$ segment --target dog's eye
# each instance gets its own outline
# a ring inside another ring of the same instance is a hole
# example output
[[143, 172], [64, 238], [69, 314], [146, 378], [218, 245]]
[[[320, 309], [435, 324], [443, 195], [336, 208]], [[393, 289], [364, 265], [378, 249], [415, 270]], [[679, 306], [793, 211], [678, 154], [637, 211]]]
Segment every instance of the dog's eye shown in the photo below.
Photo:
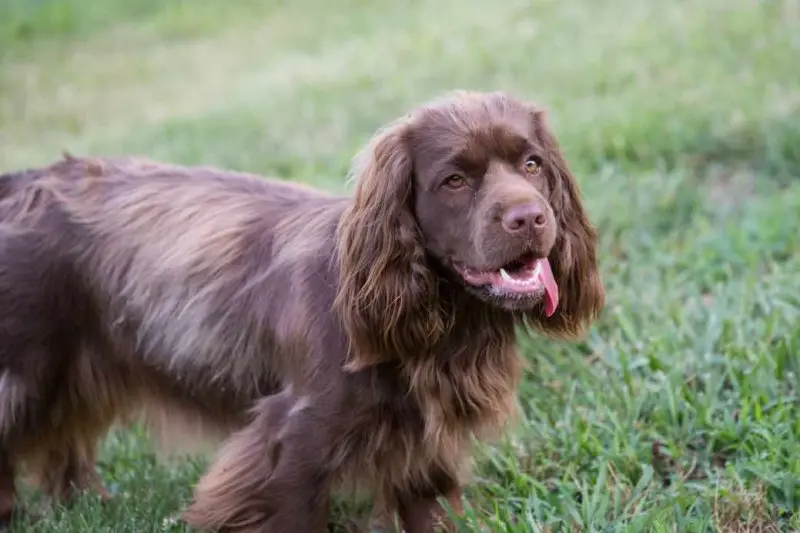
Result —
[[538, 174], [541, 170], [541, 159], [535, 156], [530, 156], [532, 157], [527, 158], [525, 162], [525, 169], [527, 173], [534, 174]]
[[453, 189], [460, 189], [466, 185], [466, 181], [464, 177], [456, 174], [449, 176], [443, 181], [443, 185], [448, 188]]

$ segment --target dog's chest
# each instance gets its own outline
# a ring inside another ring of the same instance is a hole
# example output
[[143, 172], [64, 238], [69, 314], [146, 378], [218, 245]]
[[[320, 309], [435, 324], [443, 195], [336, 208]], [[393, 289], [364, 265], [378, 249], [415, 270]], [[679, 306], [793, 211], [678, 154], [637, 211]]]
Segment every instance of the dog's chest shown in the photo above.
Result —
[[458, 479], [468, 461], [473, 437], [487, 437], [502, 428], [515, 409], [515, 391], [518, 380], [519, 364], [513, 351], [503, 354], [495, 354], [493, 371], [489, 372], [481, 365], [467, 365], [463, 367], [437, 366], [432, 362], [427, 366], [420, 366], [407, 373], [393, 376], [390, 387], [384, 389], [383, 401], [376, 405], [362, 429], [365, 458], [372, 464], [372, 471], [395, 487], [420, 483], [441, 472]]

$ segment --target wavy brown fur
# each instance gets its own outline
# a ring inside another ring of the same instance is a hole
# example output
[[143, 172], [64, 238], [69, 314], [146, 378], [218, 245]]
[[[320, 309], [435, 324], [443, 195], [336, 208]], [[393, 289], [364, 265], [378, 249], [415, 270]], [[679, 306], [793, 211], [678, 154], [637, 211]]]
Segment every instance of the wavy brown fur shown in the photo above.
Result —
[[[48, 493], [63, 498], [70, 488], [103, 490], [94, 471], [95, 444], [115, 421], [126, 421], [144, 408], [150, 424], [168, 440], [196, 427], [227, 437], [183, 517], [194, 527], [232, 531], [311, 533], [325, 531], [331, 491], [353, 485], [368, 489], [375, 498], [374, 522], [388, 522], [396, 512], [407, 533], [431, 532], [443, 515], [436, 498], [445, 496], [458, 510], [472, 439], [495, 436], [513, 415], [521, 365], [516, 346], [516, 329], [527, 324], [552, 337], [577, 337], [598, 314], [604, 299], [595, 259], [595, 232], [583, 211], [577, 185], [538, 109], [504, 94], [458, 92], [420, 108], [381, 131], [355, 162], [355, 197], [336, 197], [289, 183], [210, 168], [182, 167], [140, 159], [64, 159], [49, 167], [0, 177], [0, 446], [0, 514], [9, 514], [14, 501], [14, 474], [25, 461], [41, 473]], [[545, 318], [540, 295], [525, 300], [502, 298], [465, 283], [454, 268], [455, 260], [483, 269], [497, 268], [525, 252], [549, 258], [562, 296], [554, 316]], [[514, 205], [537, 205], [543, 228], [510, 234], [498, 220]], [[453, 172], [463, 176], [470, 187], [457, 191], [441, 187], [442, 179]], [[533, 152], [542, 171], [525, 175], [519, 159]]]

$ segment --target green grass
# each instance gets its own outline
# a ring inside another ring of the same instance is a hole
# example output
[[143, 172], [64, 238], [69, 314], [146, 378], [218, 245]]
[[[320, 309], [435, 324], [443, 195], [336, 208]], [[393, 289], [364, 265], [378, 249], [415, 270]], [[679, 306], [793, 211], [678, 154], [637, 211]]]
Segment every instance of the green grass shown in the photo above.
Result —
[[[498, 532], [559, 531], [787, 531], [800, 528], [800, 72], [800, 7], [795, 0], [535, 0], [412, 0], [408, 1], [239, 0], [226, 5], [210, 0], [176, 1], [0, 1], [0, 166], [4, 170], [47, 163], [63, 150], [98, 154], [138, 153], [181, 163], [206, 163], [282, 176], [332, 189], [342, 189], [349, 159], [377, 127], [416, 104], [451, 88], [506, 89], [544, 104], [581, 183], [589, 212], [600, 229], [602, 269], [609, 296], [605, 314], [583, 343], [524, 342], [530, 367], [519, 396], [526, 416], [505, 441], [479, 449], [476, 478], [469, 495], [475, 511], [463, 530], [474, 530], [479, 519]], [[59, 509], [20, 531], [101, 532], [181, 531], [168, 520], [186, 502], [203, 463], [159, 464], [142, 435], [121, 432], [105, 442], [99, 469], [120, 498], [103, 508], [88, 496], [71, 509]], [[344, 526], [351, 518], [347, 509], [337, 509], [336, 520]]]

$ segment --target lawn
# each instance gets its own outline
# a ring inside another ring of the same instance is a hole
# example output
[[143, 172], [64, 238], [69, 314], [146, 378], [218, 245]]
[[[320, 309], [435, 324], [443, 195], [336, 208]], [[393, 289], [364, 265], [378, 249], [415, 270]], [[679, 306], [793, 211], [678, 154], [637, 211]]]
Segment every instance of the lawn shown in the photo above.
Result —
[[[552, 124], [580, 181], [588, 210], [600, 231], [602, 271], [609, 298], [603, 316], [582, 343], [553, 343], [534, 338], [523, 341], [529, 368], [520, 395], [525, 416], [503, 441], [479, 449], [464, 531], [478, 531], [478, 520], [497, 532], [560, 531], [787, 531], [800, 529], [800, 4], [795, 0], [493, 0], [409, 0], [406, 4], [384, 0], [238, 0], [234, 2], [158, 0], [1, 0], [0, 5], [0, 171], [47, 163], [65, 149], [77, 154], [141, 154], [180, 163], [204, 163], [280, 176], [340, 191], [351, 156], [379, 126], [421, 102], [453, 88], [505, 89], [549, 107]], [[41, 510], [42, 520], [17, 524], [19, 532], [113, 532], [184, 531], [171, 517], [187, 502], [204, 460], [158, 463], [144, 435], [122, 431], [105, 442], [99, 469], [118, 497], [104, 508], [88, 495], [71, 509]], [[339, 505], [333, 519], [347, 531], [358, 509]]]

